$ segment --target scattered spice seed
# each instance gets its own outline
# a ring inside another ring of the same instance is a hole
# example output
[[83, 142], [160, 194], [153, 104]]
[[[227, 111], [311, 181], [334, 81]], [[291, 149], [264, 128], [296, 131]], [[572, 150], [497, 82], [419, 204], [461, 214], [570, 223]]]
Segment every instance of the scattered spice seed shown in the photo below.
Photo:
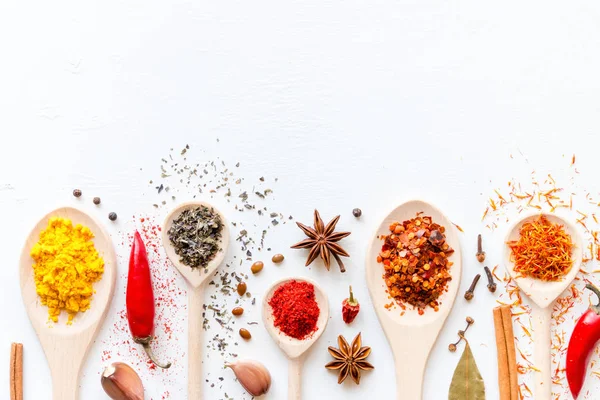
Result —
[[467, 325], [465, 329], [466, 330], [459, 330], [458, 333], [459, 338], [457, 342], [449, 344], [448, 349], [449, 351], [454, 352], [457, 350], [457, 346], [462, 340], [466, 340], [465, 335], [467, 331], [472, 324], [474, 324], [474, 320], [472, 317], [468, 316], [467, 315], [466, 320]]
[[257, 274], [258, 273], [263, 269], [264, 265], [265, 264], [261, 261], [257, 261], [253, 263], [251, 267], [251, 271], [253, 274]]
[[514, 270], [522, 276], [536, 278], [545, 281], [557, 281], [569, 272], [573, 263], [571, 256], [573, 245], [570, 235], [565, 232], [563, 225], [549, 221], [545, 215], [541, 215], [536, 220], [525, 222], [519, 230], [520, 238], [516, 241], [511, 241], [507, 243], [511, 250], [510, 260], [514, 263]]
[[281, 254], [275, 254], [272, 258], [272, 262], [278, 264], [276, 263], [280, 263], [284, 260], [284, 256]]
[[239, 331], [240, 336], [244, 339], [247, 340], [251, 339], [251, 334], [247, 329], [243, 328], [242, 327]]
[[494, 280], [493, 276], [489, 267], [485, 266], [484, 269], [488, 280], [488, 284], [487, 287], [490, 292], [493, 293], [497, 290], [496, 289], [497, 286]]
[[108, 216], [109, 220], [114, 221], [117, 219], [117, 214], [114, 212], [110, 212]]
[[481, 276], [480, 274], [477, 274], [474, 278], [469, 288], [465, 293], [464, 298], [469, 301], [473, 299], [474, 295], [474, 291]]
[[101, 203], [101, 199], [99, 197], [95, 197], [93, 198], [93, 202], [95, 205], [99, 205]]
[[362, 213], [361, 209], [359, 208], [354, 208], [352, 212], [354, 217], [358, 218], [361, 217]]
[[247, 284], [244, 282], [240, 282], [239, 284], [238, 282], [237, 288], [236, 290], [239, 295], [242, 296], [246, 293], [247, 289]]
[[476, 256], [477, 260], [481, 263], [484, 262], [486, 254], [483, 250], [482, 247], [482, 235], [480, 234], [478, 235], [477, 246], [477, 251]]
[[83, 192], [79, 189], [74, 189], [73, 192], [73, 196], [78, 198], [81, 197], [82, 193]]
[[243, 314], [244, 310], [242, 307], [236, 307], [232, 309], [232, 314], [236, 316], [239, 316]]

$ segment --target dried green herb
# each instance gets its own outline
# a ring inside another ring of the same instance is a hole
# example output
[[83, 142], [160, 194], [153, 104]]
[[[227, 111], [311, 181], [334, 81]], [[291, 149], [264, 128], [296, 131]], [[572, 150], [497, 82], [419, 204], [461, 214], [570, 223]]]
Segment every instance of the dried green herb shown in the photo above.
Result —
[[455, 370], [450, 387], [448, 399], [451, 400], [485, 400], [485, 387], [484, 382], [476, 364], [473, 354], [468, 343], [465, 339], [466, 345], [460, 360]]
[[180, 258], [180, 262], [192, 268], [204, 268], [213, 259], [217, 252], [221, 250], [219, 246], [223, 227], [223, 223], [219, 214], [212, 209], [205, 206], [198, 207], [184, 210], [173, 222], [171, 227], [168, 231], [168, 235], [176, 253]]

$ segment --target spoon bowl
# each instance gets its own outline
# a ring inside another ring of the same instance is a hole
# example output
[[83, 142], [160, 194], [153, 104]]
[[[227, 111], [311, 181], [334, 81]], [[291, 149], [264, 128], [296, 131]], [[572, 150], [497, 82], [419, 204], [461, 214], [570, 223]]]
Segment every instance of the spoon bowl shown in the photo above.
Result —
[[[396, 395], [398, 399], [419, 400], [422, 396], [422, 385], [427, 359], [452, 308], [459, 289], [462, 269], [460, 241], [456, 229], [448, 218], [439, 210], [427, 202], [416, 200], [405, 203], [392, 210], [383, 220], [376, 231], [367, 254], [366, 267], [366, 275], [367, 283], [376, 313], [392, 349], [395, 361], [397, 391]], [[440, 296], [439, 312], [429, 308], [420, 316], [417, 310], [409, 306], [404, 311], [397, 307], [385, 308], [391, 303], [396, 303], [389, 295], [383, 278], [384, 272], [383, 264], [377, 262], [377, 257], [380, 253], [383, 242], [380, 236], [389, 234], [389, 226], [394, 222], [402, 222], [413, 218], [421, 212], [426, 216], [430, 216], [434, 222], [445, 228], [446, 243], [456, 251], [448, 257], [453, 264], [450, 268], [452, 279], [448, 285], [448, 291]]]
[[[531, 317], [533, 321], [534, 334], [534, 362], [537, 368], [534, 377], [535, 384], [534, 389], [535, 398], [544, 399], [552, 397], [551, 333], [552, 304], [558, 296], [567, 289], [580, 270], [583, 250], [581, 237], [575, 225], [557, 215], [544, 213], [535, 213], [526, 216], [518, 221], [509, 229], [504, 242], [504, 250], [503, 255], [504, 263], [510, 275], [519, 287], [533, 302]], [[530, 277], [523, 277], [514, 270], [514, 264], [511, 259], [511, 250], [507, 243], [519, 239], [521, 226], [526, 223], [539, 218], [543, 214], [550, 222], [562, 225], [566, 233], [570, 235], [574, 246], [571, 256], [574, 263], [569, 271], [561, 280], [549, 282]]]
[[[162, 240], [166, 255], [174, 266], [189, 284], [188, 296], [188, 399], [203, 399], [202, 387], [203, 383], [202, 364], [202, 350], [204, 330], [202, 326], [203, 319], [204, 289], [204, 283], [211, 277], [223, 261], [229, 245], [229, 230], [227, 220], [217, 209], [208, 203], [197, 201], [193, 201], [180, 204], [167, 215], [162, 227]], [[208, 207], [220, 216], [222, 223], [221, 237], [219, 243], [220, 249], [204, 268], [193, 269], [181, 262], [169, 238], [168, 232], [174, 221], [183, 211], [198, 207]]]
[[[297, 400], [301, 399], [301, 374], [303, 359], [306, 352], [319, 338], [326, 328], [329, 318], [329, 306], [326, 293], [312, 280], [305, 278], [286, 278], [277, 281], [268, 288], [264, 296], [262, 306], [262, 316], [264, 325], [270, 335], [277, 344], [290, 360], [289, 366], [288, 383], [288, 400]], [[272, 308], [269, 303], [276, 289], [282, 285], [291, 281], [307, 282], [313, 285], [315, 292], [315, 299], [318, 305], [320, 312], [317, 322], [317, 329], [313, 334], [306, 338], [301, 340], [288, 336], [275, 327]]]
[[[210, 277], [223, 261], [229, 245], [229, 230], [227, 221], [221, 212], [211, 205], [207, 203], [198, 201], [193, 201], [180, 204], [167, 215], [162, 227], [162, 241], [167, 256], [174, 266], [186, 280], [190, 286], [195, 288], [201, 285]], [[213, 211], [221, 217], [222, 225], [221, 238], [219, 244], [221, 250], [217, 252], [213, 259], [203, 268], [193, 269], [180, 261], [180, 257], [176, 253], [175, 249], [170, 240], [168, 232], [172, 225], [174, 220], [185, 210], [197, 208], [198, 207], [205, 207], [215, 210]]]
[[[53, 400], [74, 400], [78, 398], [78, 384], [81, 368], [88, 351], [105, 317], [114, 293], [116, 278], [116, 257], [110, 237], [98, 222], [83, 211], [70, 207], [63, 207], [50, 212], [39, 221], [28, 235], [20, 256], [20, 282], [23, 301], [32, 325], [39, 339], [47, 359], [52, 376], [53, 388]], [[104, 261], [104, 272], [101, 279], [93, 285], [95, 293], [92, 298], [90, 308], [86, 311], [76, 315], [71, 325], [67, 325], [67, 312], [62, 312], [57, 324], [48, 321], [48, 308], [42, 304], [36, 292], [33, 270], [33, 260], [30, 255], [31, 250], [38, 241], [40, 233], [46, 228], [51, 217], [58, 217], [70, 219], [74, 225], [80, 224], [89, 228], [94, 235], [93, 241], [96, 249]]]
[[[558, 296], [567, 289], [579, 271], [581, 266], [582, 254], [582, 239], [576, 227], [568, 221], [554, 214], [540, 213], [536, 213], [525, 216], [514, 224], [509, 230], [506, 236], [503, 254], [504, 262], [510, 275], [515, 281], [521, 290], [534, 302], [541, 308], [545, 308], [551, 305]], [[544, 281], [534, 278], [521, 276], [514, 269], [514, 264], [511, 260], [511, 249], [506, 243], [519, 240], [520, 234], [520, 230], [525, 223], [533, 221], [542, 215], [545, 216], [550, 222], [562, 225], [566, 233], [570, 235], [574, 246], [572, 254], [573, 264], [569, 272], [561, 279], [557, 281]]]

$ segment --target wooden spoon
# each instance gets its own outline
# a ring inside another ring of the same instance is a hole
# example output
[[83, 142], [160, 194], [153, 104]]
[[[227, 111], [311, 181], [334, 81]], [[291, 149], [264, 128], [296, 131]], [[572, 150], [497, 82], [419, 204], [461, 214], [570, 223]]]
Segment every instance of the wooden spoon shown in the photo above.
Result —
[[[418, 400], [422, 398], [422, 387], [426, 364], [431, 351], [454, 303], [459, 288], [462, 268], [460, 243], [457, 231], [447, 217], [439, 210], [426, 202], [414, 200], [404, 203], [388, 214], [377, 229], [367, 255], [366, 268], [367, 283], [376, 312], [392, 349], [395, 361], [396, 372], [397, 398], [404, 400]], [[448, 258], [454, 263], [450, 269], [452, 277], [446, 293], [441, 296], [439, 311], [428, 309], [420, 316], [417, 311], [408, 306], [403, 316], [399, 308], [386, 309], [385, 305], [395, 301], [388, 296], [386, 283], [382, 277], [384, 273], [383, 264], [376, 262], [383, 243], [378, 236], [389, 234], [389, 226], [394, 222], [401, 222], [414, 218], [421, 211], [423, 215], [432, 217], [433, 222], [445, 227], [446, 242], [456, 251]]]
[[[82, 211], [69, 207], [63, 207], [55, 210], [43, 217], [32, 230], [27, 238], [20, 257], [20, 281], [23, 301], [33, 327], [39, 339], [47, 359], [52, 376], [54, 400], [78, 400], [78, 384], [81, 368], [90, 346], [96, 335], [105, 317], [114, 292], [116, 277], [116, 256], [109, 236], [101, 226], [91, 217]], [[67, 318], [66, 313], [62, 313], [58, 323], [48, 322], [48, 308], [42, 304], [36, 293], [33, 270], [33, 260], [30, 255], [31, 248], [38, 242], [40, 232], [46, 228], [50, 217], [70, 218], [74, 225], [81, 224], [89, 228], [95, 236], [93, 240], [95, 247], [105, 262], [102, 278], [92, 286], [96, 292], [92, 297], [90, 309], [77, 315], [70, 326], [66, 324]]]
[[[162, 228], [162, 240], [167, 256], [178, 271], [187, 281], [189, 286], [188, 295], [188, 398], [199, 400], [203, 399], [202, 388], [204, 378], [202, 372], [203, 319], [204, 287], [206, 280], [212, 277], [215, 271], [223, 261], [229, 245], [229, 230], [227, 221], [219, 211], [208, 203], [194, 201], [181, 204], [171, 211], [166, 218]], [[168, 233], [174, 220], [185, 210], [199, 207], [201, 206], [211, 208], [220, 216], [222, 223], [222, 229], [220, 243], [220, 250], [205, 268], [194, 269], [180, 262], [180, 258], [176, 253], [174, 248], [170, 241]]]
[[525, 222], [535, 220], [542, 214], [536, 213], [525, 217], [512, 226], [509, 230], [505, 240], [504, 249], [504, 263], [509, 273], [519, 287], [535, 304], [532, 308], [532, 315], [534, 331], [534, 364], [538, 370], [535, 374], [535, 381], [534, 398], [539, 399], [550, 399], [552, 394], [551, 349], [551, 328], [552, 304], [559, 295], [566, 290], [580, 270], [582, 257], [582, 240], [576, 227], [571, 223], [553, 214], [543, 214], [550, 222], [563, 225], [565, 230], [571, 237], [574, 247], [572, 254], [573, 264], [570, 271], [562, 280], [554, 282], [548, 282], [533, 278], [521, 277], [514, 270], [514, 264], [511, 260], [511, 249], [506, 243], [510, 241], [518, 240], [520, 236], [519, 230]]
[[[301, 400], [301, 372], [304, 359], [304, 355], [309, 348], [317, 341], [324, 331], [327, 325], [329, 317], [329, 307], [326, 293], [312, 280], [305, 278], [285, 278], [274, 283], [267, 291], [263, 299], [262, 314], [264, 325], [273, 339], [288, 357], [290, 359], [288, 371], [288, 400]], [[293, 280], [298, 281], [311, 283], [315, 289], [315, 296], [320, 312], [317, 322], [317, 331], [313, 333], [310, 337], [300, 340], [287, 336], [274, 326], [272, 307], [268, 304], [274, 293], [277, 288], [282, 285]]]

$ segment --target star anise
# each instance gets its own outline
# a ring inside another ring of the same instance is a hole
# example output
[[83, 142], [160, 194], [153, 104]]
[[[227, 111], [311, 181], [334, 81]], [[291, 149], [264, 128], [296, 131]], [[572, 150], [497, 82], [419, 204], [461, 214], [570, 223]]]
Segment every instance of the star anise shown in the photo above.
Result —
[[324, 367], [331, 370], [339, 370], [338, 384], [341, 384], [349, 374], [357, 385], [360, 383], [361, 374], [361, 370], [371, 370], [375, 368], [369, 362], [365, 361], [371, 352], [371, 348], [366, 346], [362, 347], [361, 336], [360, 332], [354, 339], [350, 347], [342, 335], [338, 335], [338, 342], [339, 350], [331, 346], [327, 348], [329, 352], [336, 360], [329, 363]]
[[335, 227], [340, 217], [339, 214], [325, 226], [317, 210], [314, 211], [314, 229], [307, 226], [299, 222], [296, 222], [298, 226], [308, 237], [308, 238], [290, 247], [296, 249], [311, 248], [305, 266], [310, 265], [320, 255], [328, 271], [330, 268], [331, 254], [335, 258], [339, 265], [341, 272], [345, 272], [345, 267], [339, 256], [349, 257], [349, 255], [337, 242], [351, 234], [348, 232], [334, 232]]

